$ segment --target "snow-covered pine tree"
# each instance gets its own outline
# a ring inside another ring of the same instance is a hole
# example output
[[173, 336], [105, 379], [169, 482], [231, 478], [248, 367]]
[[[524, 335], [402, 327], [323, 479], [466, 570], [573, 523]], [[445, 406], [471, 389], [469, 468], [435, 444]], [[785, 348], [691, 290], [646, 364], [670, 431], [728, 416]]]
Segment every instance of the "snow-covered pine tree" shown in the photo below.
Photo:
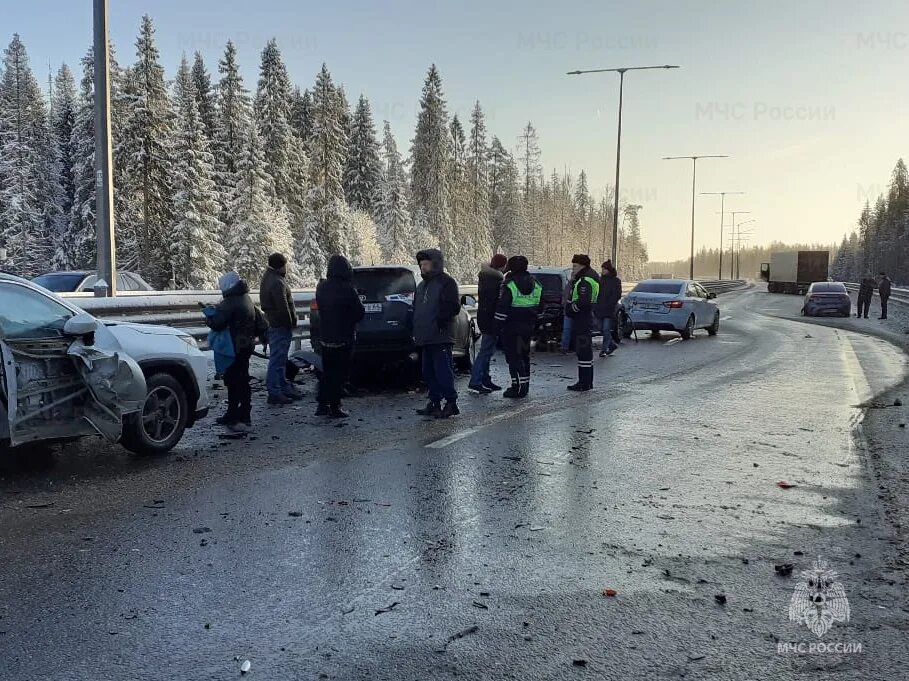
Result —
[[[235, 270], [255, 288], [267, 264], [267, 257], [274, 252], [282, 252], [289, 257], [293, 256], [287, 211], [282, 202], [276, 202], [272, 194], [272, 180], [265, 170], [264, 153], [257, 125], [251, 121], [245, 132], [241, 134], [242, 147], [237, 169], [237, 183], [234, 188], [229, 211], [230, 228], [226, 238], [227, 266]], [[291, 268], [291, 272], [306, 285], [306, 269], [309, 264], [305, 263], [299, 268]]]
[[485, 115], [478, 100], [471, 114], [471, 127], [468, 144], [467, 173], [469, 215], [474, 235], [474, 255], [478, 261], [486, 261], [491, 255], [489, 183], [489, 150], [486, 137]]
[[194, 56], [194, 61], [191, 73], [199, 113], [207, 139], [212, 142], [215, 138], [218, 127], [218, 115], [215, 91], [212, 86], [211, 77], [204, 63], [202, 55], [197, 51]]
[[352, 209], [365, 211], [372, 216], [376, 216], [382, 172], [379, 154], [379, 146], [369, 103], [365, 95], [361, 95], [352, 121], [351, 126], [344, 178], [344, 188], [346, 199]]
[[239, 177], [240, 160], [247, 151], [245, 137], [249, 128], [251, 119], [251, 103], [248, 92], [243, 84], [236, 58], [236, 48], [232, 42], [228, 40], [223, 58], [219, 62], [220, 79], [217, 90], [218, 125], [216, 130], [213, 148], [216, 184], [220, 194], [222, 221], [229, 225], [230, 204], [234, 199], [234, 193]]
[[219, 275], [224, 271], [225, 252], [222, 243], [222, 224], [219, 218], [220, 207], [213, 177], [213, 157], [198, 103], [198, 94], [195, 86], [196, 80], [184, 56], [177, 74], [174, 97], [177, 115], [177, 133], [175, 141], [176, 159], [174, 181], [175, 222], [168, 239], [173, 280], [177, 289], [200, 290], [214, 288]]
[[150, 16], [144, 15], [136, 45], [137, 60], [131, 70], [130, 86], [134, 90], [132, 112], [123, 133], [123, 151], [129, 172], [128, 183], [137, 223], [135, 227], [138, 252], [142, 255], [137, 264], [140, 273], [152, 284], [163, 287], [171, 276], [167, 234], [174, 221], [172, 180], [174, 168], [174, 116], [157, 47], [154, 38], [155, 30]]
[[467, 163], [468, 155], [466, 135], [456, 113], [450, 123], [451, 141], [451, 166], [449, 171], [451, 228], [452, 242], [446, 254], [446, 264], [456, 278], [461, 279], [472, 276], [475, 269], [473, 226], [470, 221]]
[[297, 137], [307, 149], [312, 135], [312, 97], [309, 90], [305, 89], [301, 95], [299, 88], [296, 88], [293, 95], [291, 107], [291, 124], [295, 132]]
[[504, 147], [498, 137], [493, 137], [490, 149], [489, 184], [491, 221], [491, 242], [494, 251], [507, 253], [516, 252], [521, 249], [520, 242], [523, 236], [524, 220], [519, 174], [514, 158]]
[[294, 190], [293, 184], [290, 178], [291, 150], [295, 143], [293, 132], [289, 122], [291, 95], [291, 88], [288, 74], [276, 42], [273, 38], [267, 44], [262, 53], [257, 92], [255, 102], [255, 118], [259, 127], [259, 133], [262, 139], [266, 170], [273, 177], [275, 196], [285, 202]]
[[361, 210], [349, 212], [347, 229], [351, 246], [350, 250], [352, 262], [355, 266], [366, 266], [383, 264], [383, 250], [378, 241], [378, 227], [369, 214]]
[[117, 264], [119, 269], [138, 271], [140, 260], [146, 256], [140, 251], [139, 236], [142, 221], [141, 202], [131, 184], [137, 178], [130, 165], [129, 137], [126, 133], [130, 126], [139, 89], [131, 67], [123, 68], [118, 64], [114, 47], [109, 45], [111, 110], [112, 172], [114, 187], [114, 209]]
[[593, 247], [593, 234], [590, 217], [591, 209], [591, 200], [586, 172], [581, 169], [575, 189], [574, 202], [574, 206], [576, 230], [577, 234], [581, 237], [582, 243], [586, 240], [586, 248], [584, 252], [588, 254], [592, 253]]
[[[411, 147], [411, 189], [412, 211], [415, 226], [421, 224], [429, 229], [444, 252], [452, 247], [452, 233], [450, 209], [450, 188], [451, 152], [449, 120], [439, 72], [434, 63], [429, 69], [423, 88], [415, 135]], [[416, 218], [420, 209], [425, 218], [418, 222]]]
[[525, 228], [525, 238], [528, 242], [529, 259], [536, 260], [537, 242], [540, 230], [539, 219], [539, 201], [538, 192], [542, 170], [540, 163], [541, 155], [537, 133], [532, 123], [528, 122], [518, 139], [518, 161], [520, 165], [525, 218], [527, 222]]
[[81, 60], [83, 74], [80, 84], [80, 93], [71, 142], [75, 157], [74, 170], [74, 198], [68, 217], [68, 238], [61, 244], [62, 250], [58, 264], [62, 267], [77, 269], [89, 269], [95, 267], [96, 251], [96, 224], [95, 220], [96, 200], [94, 124], [94, 64], [93, 49], [89, 48], [88, 52]]
[[333, 84], [327, 67], [324, 63], [313, 88], [312, 120], [313, 130], [310, 142], [308, 203], [310, 212], [310, 229], [315, 228], [318, 241], [326, 255], [342, 253], [345, 205], [342, 179], [345, 151], [345, 143], [339, 91]]
[[52, 253], [48, 231], [48, 221], [53, 217], [46, 209], [50, 186], [53, 182], [54, 165], [49, 162], [52, 158], [46, 106], [36, 79], [31, 69], [25, 47], [17, 33], [13, 37], [4, 54], [2, 76], [0, 83], [0, 247], [7, 249], [8, 262], [5, 266], [15, 273], [33, 277], [46, 269]]
[[378, 240], [385, 261], [393, 263], [406, 263], [411, 261], [418, 247], [410, 218], [406, 187], [406, 176], [400, 155], [388, 121], [384, 121], [383, 151], [384, 165], [380, 190], [379, 204], [377, 208]]
[[72, 266], [67, 255], [69, 238], [68, 233], [69, 218], [75, 199], [75, 172], [78, 158], [73, 138], [73, 132], [76, 122], [77, 103], [74, 77], [68, 66], [64, 63], [55, 75], [52, 105], [51, 129], [57, 165], [58, 205], [61, 217], [58, 231], [53, 235], [54, 253], [52, 260], [53, 269], [70, 269]]

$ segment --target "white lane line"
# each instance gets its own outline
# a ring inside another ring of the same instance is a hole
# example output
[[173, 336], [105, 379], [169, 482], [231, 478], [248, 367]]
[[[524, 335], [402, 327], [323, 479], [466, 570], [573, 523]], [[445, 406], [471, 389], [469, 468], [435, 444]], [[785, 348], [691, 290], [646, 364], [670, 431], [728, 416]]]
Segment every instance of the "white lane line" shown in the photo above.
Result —
[[721, 316], [721, 321], [725, 321], [733, 318], [732, 317], [731, 315], [727, 315], [722, 317]]
[[852, 381], [859, 403], [864, 402], [873, 397], [873, 393], [864, 371], [859, 360], [851, 339], [845, 336], [845, 342], [841, 344], [842, 354], [847, 374]]
[[425, 445], [426, 448], [431, 448], [438, 449], [443, 448], [451, 444], [467, 437], [477, 432], [478, 428], [470, 428]]
[[509, 410], [491, 417], [475, 427], [470, 427], [458, 432], [425, 445], [426, 448], [440, 449], [466, 438], [484, 428], [503, 420], [512, 418], [537, 406], [531, 400], [526, 406], [517, 409], [513, 408]]

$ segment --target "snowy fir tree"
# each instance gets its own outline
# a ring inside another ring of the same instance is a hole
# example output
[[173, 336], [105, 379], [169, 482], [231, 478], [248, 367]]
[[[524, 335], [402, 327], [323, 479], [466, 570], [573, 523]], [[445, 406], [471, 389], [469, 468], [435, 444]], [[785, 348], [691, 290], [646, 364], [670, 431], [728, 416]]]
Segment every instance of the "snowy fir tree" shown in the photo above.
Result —
[[348, 216], [347, 227], [350, 254], [352, 259], [352, 263], [356, 266], [366, 266], [383, 264], [383, 251], [378, 240], [378, 227], [369, 214], [361, 210], [352, 210]]
[[448, 172], [450, 191], [451, 244], [446, 251], [451, 261], [450, 269], [453, 275], [459, 279], [472, 276], [475, 269], [475, 263], [473, 243], [474, 239], [469, 218], [469, 206], [467, 164], [467, 142], [465, 133], [458, 116], [454, 114], [450, 127], [451, 166]]
[[96, 224], [95, 220], [96, 200], [94, 120], [94, 63], [93, 48], [82, 59], [83, 74], [80, 85], [80, 93], [71, 140], [75, 158], [73, 172], [74, 191], [73, 200], [69, 213], [67, 238], [61, 241], [57, 264], [64, 269], [80, 269], [94, 267], [96, 255]]
[[216, 94], [212, 86], [211, 77], [205, 65], [201, 53], [195, 52], [191, 75], [198, 109], [205, 135], [208, 140], [215, 140], [218, 125], [218, 118], [216, 98]]
[[291, 151], [295, 144], [295, 138], [289, 122], [291, 86], [288, 74], [276, 42], [273, 38], [268, 43], [262, 53], [258, 85], [255, 103], [255, 118], [258, 124], [264, 152], [266, 169], [273, 179], [275, 196], [284, 202], [296, 190], [290, 178]]
[[177, 133], [175, 146], [176, 158], [174, 181], [175, 222], [168, 239], [173, 280], [176, 288], [194, 290], [214, 288], [218, 277], [224, 270], [225, 253], [221, 242], [222, 224], [218, 217], [220, 210], [218, 195], [213, 178], [213, 158], [200, 111], [195, 84], [196, 80], [184, 57], [175, 82], [175, 101], [178, 114]]
[[411, 190], [413, 206], [414, 223], [418, 225], [417, 211], [422, 210], [425, 219], [418, 221], [429, 229], [444, 251], [449, 250], [452, 245], [450, 206], [450, 191], [451, 149], [448, 113], [442, 90], [441, 78], [434, 63], [430, 68], [424, 83], [415, 135], [411, 147]]
[[229, 222], [229, 205], [233, 197], [238, 178], [238, 169], [245, 150], [246, 136], [251, 120], [251, 101], [243, 83], [236, 57], [236, 49], [233, 43], [229, 41], [226, 46], [224, 55], [219, 64], [220, 77], [217, 89], [217, 108], [219, 113], [212, 151], [215, 159], [215, 176], [221, 198], [221, 219], [225, 222]]
[[369, 103], [365, 95], [361, 95], [356, 108], [351, 125], [344, 177], [344, 191], [348, 204], [355, 210], [362, 210], [375, 216], [379, 195], [381, 176], [381, 164], [379, 156], [379, 146]]
[[312, 98], [309, 90], [304, 90], [301, 95], [299, 88], [295, 88], [292, 98], [290, 119], [292, 128], [306, 149], [312, 136], [312, 117], [311, 113], [312, 105]]
[[57, 72], [54, 82], [51, 119], [51, 128], [54, 148], [57, 164], [57, 173], [56, 180], [58, 187], [59, 208], [61, 219], [58, 232], [53, 235], [54, 254], [51, 265], [55, 269], [70, 269], [72, 265], [67, 254], [69, 247], [69, 219], [75, 200], [75, 170], [78, 157], [76, 141], [73, 135], [78, 107], [75, 82], [72, 72], [64, 63]]
[[378, 239], [385, 261], [392, 263], [409, 263], [420, 246], [415, 241], [415, 236], [410, 217], [406, 185], [407, 180], [400, 155], [388, 121], [384, 121], [383, 145], [384, 165], [377, 216], [378, 224]]
[[486, 261], [491, 255], [489, 184], [489, 150], [486, 138], [485, 116], [478, 100], [471, 114], [471, 127], [468, 141], [467, 164], [468, 218], [474, 241], [474, 256], [477, 260]]
[[505, 148], [498, 137], [493, 137], [490, 149], [489, 184], [491, 223], [490, 229], [492, 249], [497, 252], [512, 253], [520, 249], [520, 238], [523, 225], [523, 205], [519, 183], [519, 173], [514, 158]]

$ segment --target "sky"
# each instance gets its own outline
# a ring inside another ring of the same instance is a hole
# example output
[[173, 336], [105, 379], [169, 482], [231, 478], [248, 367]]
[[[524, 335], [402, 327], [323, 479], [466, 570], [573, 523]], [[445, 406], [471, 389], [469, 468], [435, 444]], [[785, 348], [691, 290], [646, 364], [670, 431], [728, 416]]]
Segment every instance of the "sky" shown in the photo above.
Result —
[[[200, 51], [213, 72], [228, 38], [236, 43], [246, 84], [254, 89], [260, 53], [268, 39], [276, 37], [294, 84], [310, 87], [323, 61], [354, 102], [362, 91], [370, 99], [376, 119], [389, 119], [401, 149], [409, 149], [424, 76], [431, 62], [439, 66], [450, 110], [466, 121], [476, 99], [487, 111], [489, 131], [512, 148], [528, 120], [538, 129], [545, 172], [585, 169], [595, 196], [614, 181], [618, 90], [617, 74], [565, 75], [569, 70], [674, 64], [682, 68], [627, 73], [624, 94], [621, 191], [623, 199], [644, 206], [639, 216], [652, 261], [687, 257], [691, 222], [691, 161], [662, 161], [663, 156], [724, 153], [731, 158], [698, 161], [697, 192], [744, 191], [746, 195], [726, 197], [726, 210], [748, 211], [752, 242], [837, 242], [853, 228], [863, 204], [885, 190], [895, 161], [906, 153], [909, 103], [909, 4], [903, 0], [852, 1], [832, 0], [625, 1], [601, 0], [462, 0], [456, 3], [403, 0], [347, 0], [333, 3], [292, 0], [258, 0], [254, 3], [207, 0], [109, 0], [109, 29], [121, 63], [131, 62], [141, 15], [148, 12], [155, 22], [159, 49], [169, 78], [173, 78], [182, 55]], [[92, 3], [87, 0], [3, 1], [3, 42], [19, 32], [41, 81], [64, 60], [75, 71], [92, 38]], [[698, 195], [696, 202], [696, 247], [720, 244], [720, 197]]]

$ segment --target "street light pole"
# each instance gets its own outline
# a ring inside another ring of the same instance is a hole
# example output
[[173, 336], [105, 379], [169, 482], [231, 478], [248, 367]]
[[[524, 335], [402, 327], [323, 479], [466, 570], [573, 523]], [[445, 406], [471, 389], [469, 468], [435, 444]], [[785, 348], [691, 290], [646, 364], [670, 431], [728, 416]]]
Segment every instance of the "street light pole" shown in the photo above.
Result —
[[[95, 84], [94, 115], [96, 206], [97, 273], [96, 295], [116, 295], [116, 267], [113, 207], [112, 159], [110, 129], [110, 112], [109, 53], [107, 0], [93, 0], [94, 10], [94, 78]], [[100, 285], [102, 281], [108, 284], [105, 292]]]
[[724, 215], [725, 217], [724, 204], [726, 195], [741, 195], [746, 193], [744, 192], [737, 191], [735, 192], [701, 192], [702, 195], [721, 195], [721, 212], [720, 239], [718, 275], [718, 279], [722, 281], [722, 265], [724, 245]]
[[[733, 239], [730, 256], [731, 260], [730, 265], [730, 279], [736, 279], [734, 270], [735, 262], [734, 263], [735, 255], [735, 246], [736, 224], [735, 220], [737, 215], [746, 214], [750, 214], [750, 211], [729, 211], [732, 216], [733, 232]], [[743, 224], [747, 224], [753, 220], [740, 223], [739, 227]]]
[[728, 158], [728, 155], [695, 155], [689, 156], [663, 157], [663, 160], [671, 160], [688, 159], [692, 160], [693, 165], [692, 182], [692, 196], [691, 219], [691, 244], [690, 257], [689, 278], [694, 280], [694, 253], [695, 231], [695, 208], [696, 186], [696, 164], [698, 159], [707, 158]]
[[[613, 228], [611, 258], [614, 266], [618, 266], [617, 257], [618, 222], [620, 194], [620, 170], [623, 100], [624, 75], [627, 71], [661, 69], [676, 69], [681, 67], [674, 65], [662, 65], [660, 66], [630, 67], [607, 69], [578, 70], [569, 72], [565, 75], [580, 75], [592, 73], [601, 73], [608, 72], [619, 73], [620, 78], [616, 156], [616, 170], [615, 177], [613, 217]], [[608, 225], [604, 225], [604, 252], [607, 239]]]

